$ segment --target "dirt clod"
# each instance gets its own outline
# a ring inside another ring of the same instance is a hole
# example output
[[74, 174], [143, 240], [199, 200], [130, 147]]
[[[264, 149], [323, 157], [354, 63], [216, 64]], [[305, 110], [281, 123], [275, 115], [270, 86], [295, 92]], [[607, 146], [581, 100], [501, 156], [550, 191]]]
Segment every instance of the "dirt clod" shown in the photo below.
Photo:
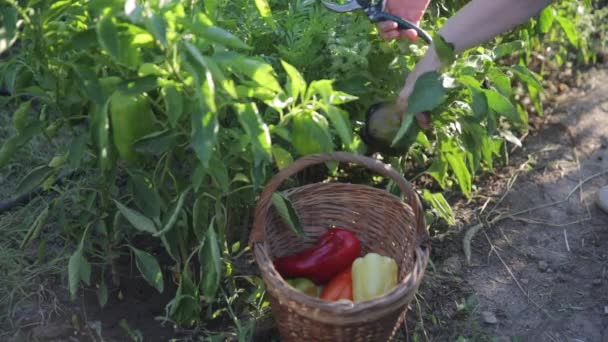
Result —
[[544, 260], [542, 260], [538, 262], [538, 267], [539, 271], [544, 272], [546, 272], [547, 271], [549, 267], [547, 262]]
[[493, 325], [498, 323], [498, 320], [496, 316], [493, 312], [488, 311], [484, 311], [480, 313], [482, 314], [481, 315], [484, 323], [491, 324]]
[[593, 280], [592, 284], [597, 287], [602, 285], [602, 279], [598, 278], [597, 278]]

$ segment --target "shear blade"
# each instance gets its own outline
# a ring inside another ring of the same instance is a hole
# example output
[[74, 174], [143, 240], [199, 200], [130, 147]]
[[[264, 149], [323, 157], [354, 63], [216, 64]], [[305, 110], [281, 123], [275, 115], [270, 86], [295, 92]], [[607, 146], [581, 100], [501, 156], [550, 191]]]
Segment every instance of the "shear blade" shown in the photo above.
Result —
[[342, 5], [338, 4], [337, 4], [323, 0], [323, 4], [328, 8], [334, 11], [339, 12], [348, 12], [363, 8], [358, 4], [357, 0], [352, 0], [347, 3]]

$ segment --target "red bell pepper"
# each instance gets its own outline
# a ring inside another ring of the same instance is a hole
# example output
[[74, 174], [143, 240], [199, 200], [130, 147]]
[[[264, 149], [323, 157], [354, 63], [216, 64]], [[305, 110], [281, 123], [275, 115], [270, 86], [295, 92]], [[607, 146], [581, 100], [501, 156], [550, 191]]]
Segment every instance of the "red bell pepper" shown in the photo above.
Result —
[[330, 301], [336, 301], [342, 299], [347, 299], [353, 301], [352, 273], [352, 267], [347, 267], [344, 271], [340, 273], [329, 281], [329, 282], [324, 288], [321, 294], [321, 298]]
[[305, 277], [310, 279], [318, 285], [326, 283], [339, 273], [348, 267], [349, 269], [353, 261], [360, 256], [361, 250], [361, 243], [355, 234], [349, 230], [338, 228], [331, 229], [320, 238], [316, 245], [294, 255], [278, 258], [274, 263], [275, 267], [280, 274], [285, 278]]

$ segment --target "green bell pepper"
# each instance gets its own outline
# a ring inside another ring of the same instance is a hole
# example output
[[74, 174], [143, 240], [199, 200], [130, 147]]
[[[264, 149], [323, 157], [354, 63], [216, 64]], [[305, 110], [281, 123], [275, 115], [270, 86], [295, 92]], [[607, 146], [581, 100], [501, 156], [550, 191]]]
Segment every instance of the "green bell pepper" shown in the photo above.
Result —
[[287, 282], [293, 287], [301, 292], [314, 297], [319, 297], [320, 293], [320, 289], [316, 286], [314, 282], [309, 279], [305, 278], [293, 278], [291, 279], [287, 279]]
[[355, 302], [369, 300], [381, 296], [397, 285], [398, 271], [398, 266], [394, 259], [374, 253], [368, 253], [363, 257], [359, 257], [354, 261], [352, 266], [353, 298]]

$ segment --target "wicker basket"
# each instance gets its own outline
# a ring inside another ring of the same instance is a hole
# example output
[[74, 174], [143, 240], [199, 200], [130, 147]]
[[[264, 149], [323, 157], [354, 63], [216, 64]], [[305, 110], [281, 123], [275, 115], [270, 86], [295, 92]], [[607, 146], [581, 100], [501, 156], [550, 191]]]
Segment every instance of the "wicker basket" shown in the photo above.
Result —
[[[404, 320], [407, 307], [418, 288], [429, 258], [430, 247], [420, 200], [410, 184], [391, 167], [377, 160], [344, 152], [309, 156], [299, 159], [274, 176], [264, 189], [257, 204], [250, 240], [255, 259], [266, 285], [273, 315], [283, 341], [386, 341], [391, 339]], [[329, 302], [303, 294], [289, 286], [273, 267], [273, 259], [296, 252], [312, 245], [331, 226], [337, 226], [355, 231], [361, 240], [363, 253], [372, 251], [395, 258], [399, 265], [399, 285], [380, 298], [353, 304]], [[284, 224], [272, 205], [271, 196], [286, 179], [307, 167], [328, 161], [335, 161], [358, 164], [393, 180], [407, 199], [405, 203], [399, 198], [383, 190], [369, 186], [343, 183], [316, 183], [286, 190], [282, 193], [290, 199], [309, 238], [305, 241], [298, 237]]]

